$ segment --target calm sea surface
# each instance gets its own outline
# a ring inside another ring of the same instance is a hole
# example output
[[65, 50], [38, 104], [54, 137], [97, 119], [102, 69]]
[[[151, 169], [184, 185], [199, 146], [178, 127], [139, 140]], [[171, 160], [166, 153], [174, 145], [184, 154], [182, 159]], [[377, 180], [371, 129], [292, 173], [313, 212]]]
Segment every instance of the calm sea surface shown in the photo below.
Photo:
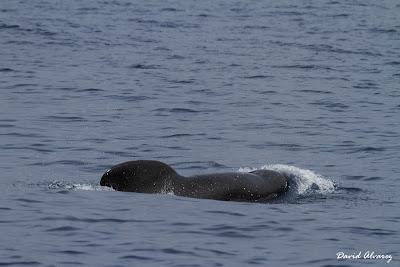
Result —
[[[378, 1], [121, 1], [25, 1], [1, 0], [0, 9], [0, 266], [327, 266], [399, 266], [400, 252], [400, 52], [400, 2], [396, 0]], [[169, 163], [182, 175], [267, 168], [284, 172], [291, 177], [291, 189], [282, 199], [270, 204], [226, 202], [185, 198], [166, 194], [153, 195], [116, 192], [99, 186], [99, 179], [105, 170], [115, 164], [133, 159], [154, 159]], [[361, 259], [336, 260], [337, 252], [361, 255]], [[367, 252], [377, 255], [391, 255], [393, 259], [363, 259]]]

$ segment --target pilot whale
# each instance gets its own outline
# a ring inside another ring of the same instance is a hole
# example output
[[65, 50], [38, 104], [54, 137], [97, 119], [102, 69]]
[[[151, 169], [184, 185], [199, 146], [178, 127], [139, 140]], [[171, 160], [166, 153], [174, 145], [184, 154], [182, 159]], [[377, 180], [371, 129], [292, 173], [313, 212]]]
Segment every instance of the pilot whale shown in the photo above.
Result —
[[110, 187], [118, 191], [146, 193], [155, 193], [172, 192], [174, 195], [195, 198], [231, 201], [261, 202], [274, 199], [287, 190], [288, 186], [287, 178], [278, 172], [270, 170], [256, 170], [248, 173], [236, 172], [217, 173], [198, 175], [187, 177], [180, 175], [170, 166], [162, 162], [151, 160], [138, 160], [136, 161], [128, 161], [114, 166], [105, 172], [100, 181], [100, 185]]

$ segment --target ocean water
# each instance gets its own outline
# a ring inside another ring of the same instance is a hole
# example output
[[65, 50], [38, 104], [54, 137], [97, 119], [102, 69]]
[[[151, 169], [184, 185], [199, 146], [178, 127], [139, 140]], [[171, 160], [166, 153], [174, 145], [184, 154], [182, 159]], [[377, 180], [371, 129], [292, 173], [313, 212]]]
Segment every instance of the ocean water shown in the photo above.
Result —
[[[139, 1], [117, 0], [25, 1], [1, 0], [0, 8], [0, 266], [399, 266], [400, 198], [398, 191], [400, 184], [400, 3], [396, 0], [312, 1]], [[121, 193], [99, 186], [100, 177], [106, 169], [117, 163], [136, 159], [155, 159], [169, 164], [183, 175], [230, 171], [246, 171], [262, 168], [278, 170], [290, 177], [290, 190], [285, 196], [271, 203], [244, 203], [194, 199], [165, 194]], [[353, 255], [355, 259], [337, 259], [338, 252]], [[372, 254], [391, 256], [391, 260], [371, 258]]]

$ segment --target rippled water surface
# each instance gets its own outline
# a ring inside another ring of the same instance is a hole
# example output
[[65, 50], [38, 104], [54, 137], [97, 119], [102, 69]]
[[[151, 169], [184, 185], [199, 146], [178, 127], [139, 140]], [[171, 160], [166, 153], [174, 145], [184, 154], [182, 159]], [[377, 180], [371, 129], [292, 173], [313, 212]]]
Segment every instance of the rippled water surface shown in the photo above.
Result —
[[[336, 260], [336, 253], [342, 251], [350, 254], [369, 251], [393, 256], [389, 266], [399, 265], [400, 198], [398, 193], [400, 174], [400, 4], [397, 0], [375, 1], [98, 1], [23, 1], [1, 0], [0, 8], [0, 265], [55, 266], [334, 266], [384, 266], [387, 261], [380, 259]], [[226, 202], [185, 198], [167, 194], [153, 195], [117, 192], [98, 186], [103, 172], [114, 164], [133, 159], [155, 159], [168, 163], [183, 175], [229, 171], [247, 171], [257, 168], [275, 169], [290, 176], [291, 190], [287, 195], [270, 204]]]

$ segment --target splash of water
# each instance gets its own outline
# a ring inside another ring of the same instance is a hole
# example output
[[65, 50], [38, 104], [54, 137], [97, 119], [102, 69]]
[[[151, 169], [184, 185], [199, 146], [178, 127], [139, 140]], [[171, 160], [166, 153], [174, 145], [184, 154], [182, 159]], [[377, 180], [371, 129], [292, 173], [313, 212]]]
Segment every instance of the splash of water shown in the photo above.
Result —
[[159, 193], [163, 194], [174, 195], [174, 193], [172, 183], [171, 181], [165, 181], [161, 189], [161, 192]]
[[88, 184], [74, 184], [61, 181], [54, 181], [47, 185], [49, 189], [66, 190], [71, 191], [75, 190], [94, 191], [113, 191], [115, 190], [110, 187], [106, 187], [98, 185]]
[[245, 167], [238, 170], [240, 172], [248, 172], [261, 169], [267, 170], [271, 170], [276, 171], [282, 174], [288, 178], [291, 189], [296, 191], [294, 192], [300, 195], [312, 192], [318, 193], [322, 194], [331, 193], [335, 190], [335, 183], [331, 180], [325, 177], [310, 170], [300, 168], [293, 166], [281, 164], [273, 164], [269, 165], [265, 165], [260, 168], [253, 168]]
[[73, 190], [77, 190], [94, 191], [116, 191], [110, 187], [100, 186], [100, 185], [82, 184], [73, 184]]

